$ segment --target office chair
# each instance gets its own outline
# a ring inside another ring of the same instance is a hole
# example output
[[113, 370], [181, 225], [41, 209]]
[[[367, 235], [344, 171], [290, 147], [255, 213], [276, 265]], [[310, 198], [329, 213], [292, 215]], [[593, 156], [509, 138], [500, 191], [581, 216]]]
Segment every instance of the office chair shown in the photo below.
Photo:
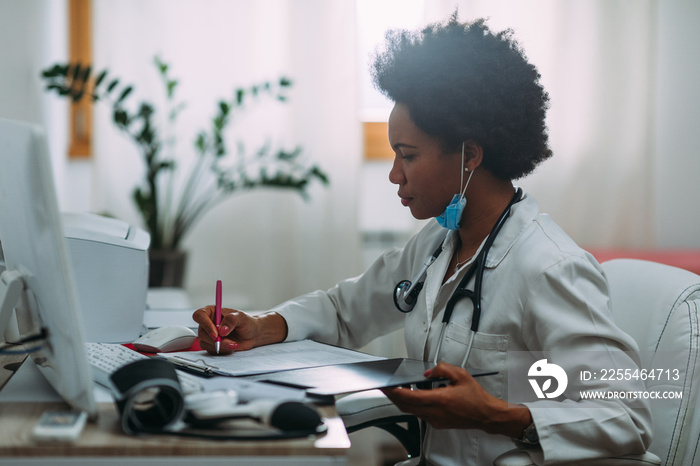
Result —
[[[616, 323], [636, 341], [642, 353], [648, 355], [663, 355], [661, 362], [645, 361], [645, 369], [658, 369], [654, 363], [668, 365], [669, 355], [673, 355], [673, 365], [681, 371], [679, 381], [663, 381], [646, 379], [647, 390], [682, 391], [682, 399], [654, 400], [650, 403], [653, 422], [653, 441], [645, 455], [630, 455], [593, 461], [586, 461], [585, 465], [637, 465], [691, 466], [700, 464], [700, 413], [695, 412], [700, 393], [700, 276], [685, 270], [648, 261], [629, 259], [615, 259], [602, 264], [609, 282], [613, 312]], [[352, 394], [338, 402], [338, 410], [349, 430], [382, 423], [393, 416], [406, 415], [393, 406], [380, 391]], [[498, 466], [528, 466], [533, 464], [526, 452], [514, 449], [498, 457], [494, 464]], [[412, 465], [416, 463], [419, 445], [413, 444], [407, 450]]]

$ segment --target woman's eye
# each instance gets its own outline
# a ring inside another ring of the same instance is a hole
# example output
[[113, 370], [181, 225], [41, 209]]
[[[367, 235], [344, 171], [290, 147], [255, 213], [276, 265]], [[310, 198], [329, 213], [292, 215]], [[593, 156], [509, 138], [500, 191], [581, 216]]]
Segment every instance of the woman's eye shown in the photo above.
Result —
[[413, 160], [413, 158], [416, 156], [412, 154], [402, 154], [401, 157], [404, 160], [408, 161]]

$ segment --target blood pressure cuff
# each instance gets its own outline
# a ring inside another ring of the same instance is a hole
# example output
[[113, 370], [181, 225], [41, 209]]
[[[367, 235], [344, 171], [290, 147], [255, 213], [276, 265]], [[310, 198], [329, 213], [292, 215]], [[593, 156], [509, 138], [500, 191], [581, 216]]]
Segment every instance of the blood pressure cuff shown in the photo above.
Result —
[[111, 375], [111, 379], [114, 385], [116, 402], [121, 418], [122, 429], [128, 434], [133, 435], [140, 433], [158, 433], [164, 431], [182, 419], [184, 415], [184, 399], [181, 386], [174, 368], [168, 361], [153, 359], [143, 359], [123, 366]]

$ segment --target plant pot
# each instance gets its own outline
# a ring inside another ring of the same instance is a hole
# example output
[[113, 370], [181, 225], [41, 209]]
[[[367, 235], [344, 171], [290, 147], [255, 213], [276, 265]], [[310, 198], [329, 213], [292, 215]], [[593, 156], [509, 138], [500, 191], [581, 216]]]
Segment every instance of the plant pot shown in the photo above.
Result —
[[181, 288], [183, 285], [187, 256], [187, 252], [182, 250], [149, 250], [149, 287], [176, 287]]

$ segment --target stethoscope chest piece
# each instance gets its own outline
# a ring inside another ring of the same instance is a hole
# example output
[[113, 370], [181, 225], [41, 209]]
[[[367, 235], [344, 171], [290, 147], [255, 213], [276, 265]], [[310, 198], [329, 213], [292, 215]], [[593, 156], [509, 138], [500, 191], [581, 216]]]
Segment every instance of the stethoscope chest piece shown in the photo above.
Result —
[[[396, 285], [393, 296], [395, 306], [400, 311], [404, 313], [408, 313], [412, 311], [415, 304], [418, 293], [414, 291], [410, 296], [407, 292], [411, 287], [412, 282], [409, 280], [403, 280]], [[419, 293], [421, 287], [417, 287], [413, 289], [418, 288]]]
[[413, 280], [404, 280], [399, 282], [395, 287], [393, 295], [394, 303], [397, 309], [404, 313], [408, 313], [412, 311], [417, 301], [417, 299], [422, 289], [427, 275], [427, 271], [430, 266], [442, 252], [442, 243], [423, 264]]

